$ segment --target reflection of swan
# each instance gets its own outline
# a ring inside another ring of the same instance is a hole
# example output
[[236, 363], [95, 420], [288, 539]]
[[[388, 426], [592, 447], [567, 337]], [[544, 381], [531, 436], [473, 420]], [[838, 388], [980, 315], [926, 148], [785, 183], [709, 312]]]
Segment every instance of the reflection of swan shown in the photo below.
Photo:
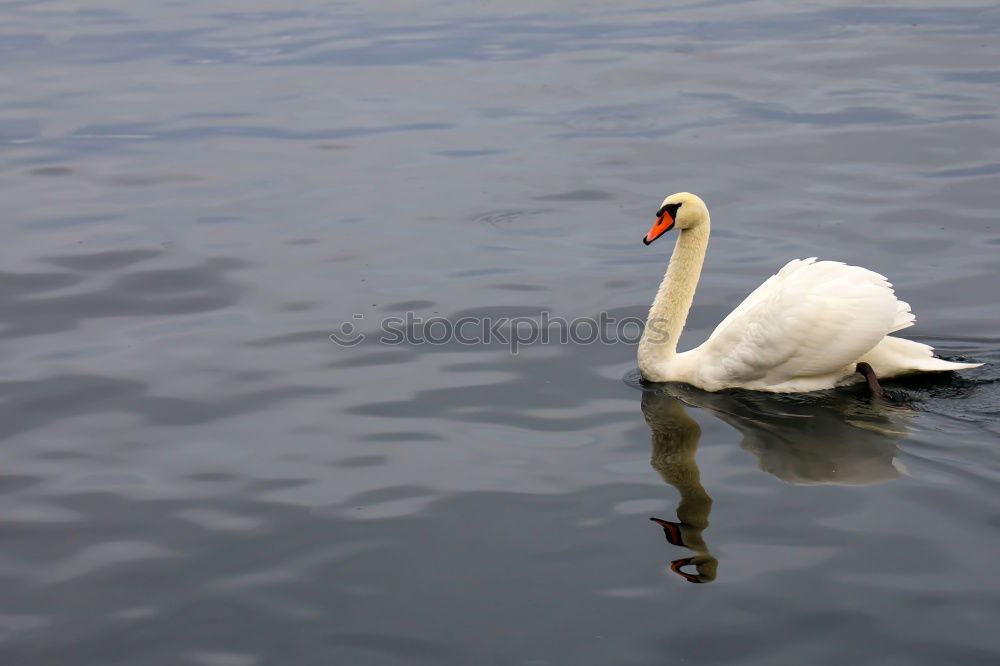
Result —
[[690, 405], [703, 408], [738, 430], [744, 436], [740, 446], [758, 456], [761, 469], [788, 483], [811, 484], [866, 485], [895, 479], [907, 470], [897, 458], [899, 450], [894, 440], [907, 436], [906, 422], [914, 413], [903, 406], [862, 400], [850, 393], [832, 392], [804, 395], [781, 395], [744, 391], [710, 393], [677, 384], [663, 387], [660, 395], [678, 398]]
[[[652, 439], [651, 465], [659, 472], [664, 481], [678, 490], [681, 498], [676, 510], [679, 523], [655, 518], [650, 519], [662, 526], [669, 543], [695, 550], [696, 556], [674, 560], [670, 569], [691, 582], [700, 583], [713, 581], [716, 575], [717, 561], [709, 552], [701, 532], [707, 527], [712, 500], [700, 483], [700, 472], [694, 459], [701, 433], [700, 427], [685, 411], [680, 401], [672, 398], [661, 398], [654, 392], [644, 392], [642, 400], [642, 410], [651, 431]], [[687, 573], [680, 568], [689, 565], [696, 566], [697, 574]]]
[[649, 313], [647, 324], [638, 348], [638, 368], [645, 379], [656, 382], [683, 382], [710, 391], [740, 387], [759, 391], [782, 392], [805, 392], [825, 389], [861, 380], [860, 371], [875, 391], [879, 390], [875, 377], [888, 377], [914, 372], [946, 371], [977, 367], [981, 364], [955, 363], [932, 357], [932, 347], [887, 334], [912, 325], [915, 319], [908, 304], [898, 300], [885, 277], [863, 268], [812, 259], [791, 261], [759, 287], [719, 324], [707, 341], [695, 349], [679, 354], [675, 350], [694, 297], [707, 247], [711, 221], [703, 200], [690, 193], [677, 193], [666, 198], [657, 214], [657, 220], [643, 241], [648, 244], [675, 226], [681, 231], [672, 258]]
[[[701, 433], [700, 427], [687, 413], [682, 402], [707, 410], [743, 433], [742, 447], [758, 456], [761, 469], [784, 481], [799, 484], [866, 485], [895, 479], [906, 470], [896, 458], [899, 451], [894, 440], [907, 434], [903, 421], [911, 413], [902, 407], [868, 404], [851, 395], [785, 396], [747, 392], [708, 393], [682, 385], [673, 384], [642, 392], [642, 411], [652, 435], [651, 463], [664, 480], [679, 491], [681, 498], [676, 510], [679, 522], [653, 518], [663, 528], [669, 543], [695, 550], [695, 556], [674, 561], [670, 569], [692, 582], [710, 582], [716, 577], [717, 561], [710, 553], [701, 532], [708, 526], [712, 500], [702, 486], [695, 456]], [[697, 568], [696, 574], [681, 569], [690, 564]]]

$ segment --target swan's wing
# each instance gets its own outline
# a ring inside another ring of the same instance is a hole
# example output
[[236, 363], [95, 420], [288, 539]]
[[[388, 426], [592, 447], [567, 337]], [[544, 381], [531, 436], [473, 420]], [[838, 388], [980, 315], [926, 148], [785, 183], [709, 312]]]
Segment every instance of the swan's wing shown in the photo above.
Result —
[[777, 383], [796, 377], [816, 376], [835, 372], [857, 360], [881, 341], [887, 333], [911, 325], [914, 319], [907, 304], [898, 300], [885, 277], [863, 268], [812, 258], [790, 262], [748, 296], [746, 300], [722, 321], [702, 347], [707, 370], [727, 383], [745, 384], [756, 381]]

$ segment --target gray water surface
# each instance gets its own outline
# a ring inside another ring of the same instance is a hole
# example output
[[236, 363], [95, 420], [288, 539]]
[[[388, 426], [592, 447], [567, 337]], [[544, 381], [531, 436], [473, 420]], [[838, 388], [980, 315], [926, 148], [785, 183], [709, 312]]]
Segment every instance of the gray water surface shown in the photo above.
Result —
[[[371, 3], [182, 2], [138, 3], [11, 2], [0, 4], [0, 161], [4, 207], [0, 283], [0, 661], [6, 664], [144, 665], [395, 664], [995, 664], [1000, 658], [998, 380], [1000, 13], [994, 3], [697, 2], [671, 6], [637, 2]], [[756, 285], [791, 258], [815, 256], [862, 265], [889, 276], [919, 318], [908, 334], [945, 355], [989, 364], [957, 376], [888, 384], [892, 403], [874, 403], [855, 390], [786, 398], [637, 385], [634, 344], [534, 344], [512, 356], [503, 344], [384, 344], [377, 335], [384, 317], [405, 317], [644, 317], [673, 242], [640, 243], [663, 196], [682, 189], [699, 193], [713, 210], [713, 239], [682, 347], [694, 346]], [[351, 348], [329, 340], [347, 322], [369, 337]], [[650, 517], [683, 524], [674, 546]]]

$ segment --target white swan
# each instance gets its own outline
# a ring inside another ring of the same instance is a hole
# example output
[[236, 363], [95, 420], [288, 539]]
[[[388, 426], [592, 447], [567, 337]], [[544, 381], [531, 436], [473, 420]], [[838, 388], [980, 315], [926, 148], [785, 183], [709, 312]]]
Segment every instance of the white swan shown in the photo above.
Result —
[[897, 299], [887, 278], [869, 270], [832, 261], [792, 260], [755, 290], [722, 321], [702, 346], [677, 354], [676, 347], [690, 308], [701, 272], [710, 232], [710, 218], [706, 205], [698, 196], [684, 192], [666, 197], [657, 213], [657, 220], [643, 241], [647, 245], [675, 226], [680, 232], [670, 263], [652, 305], [638, 349], [638, 366], [644, 380], [656, 382], [683, 382], [708, 391], [736, 388], [775, 392], [805, 392], [826, 389], [867, 379], [875, 391], [879, 388], [875, 376], [883, 378], [916, 372], [948, 371], [981, 366], [977, 363], [955, 363], [933, 357], [931, 346], [887, 335], [913, 324], [915, 319], [908, 304]]

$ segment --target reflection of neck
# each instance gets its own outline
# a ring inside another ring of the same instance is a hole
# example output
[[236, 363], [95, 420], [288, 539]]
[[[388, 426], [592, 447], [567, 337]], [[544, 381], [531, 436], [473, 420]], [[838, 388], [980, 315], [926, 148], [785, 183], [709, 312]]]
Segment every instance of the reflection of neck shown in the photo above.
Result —
[[706, 253], [710, 231], [710, 223], [707, 216], [702, 222], [688, 229], [681, 231], [666, 272], [650, 309], [644, 333], [639, 344], [638, 353], [640, 369], [648, 363], [667, 361], [675, 355], [678, 342], [692, 304]]
[[702, 530], [709, 525], [708, 519], [713, 501], [700, 483], [700, 473], [695, 456], [701, 433], [700, 426], [686, 412], [680, 402], [674, 399], [653, 397], [654, 403], [644, 410], [651, 429], [652, 439], [651, 465], [658, 471], [665, 482], [677, 489], [681, 497], [677, 510], [677, 517], [682, 523], [680, 527], [684, 544], [696, 552], [707, 554], [709, 550], [702, 537]]

